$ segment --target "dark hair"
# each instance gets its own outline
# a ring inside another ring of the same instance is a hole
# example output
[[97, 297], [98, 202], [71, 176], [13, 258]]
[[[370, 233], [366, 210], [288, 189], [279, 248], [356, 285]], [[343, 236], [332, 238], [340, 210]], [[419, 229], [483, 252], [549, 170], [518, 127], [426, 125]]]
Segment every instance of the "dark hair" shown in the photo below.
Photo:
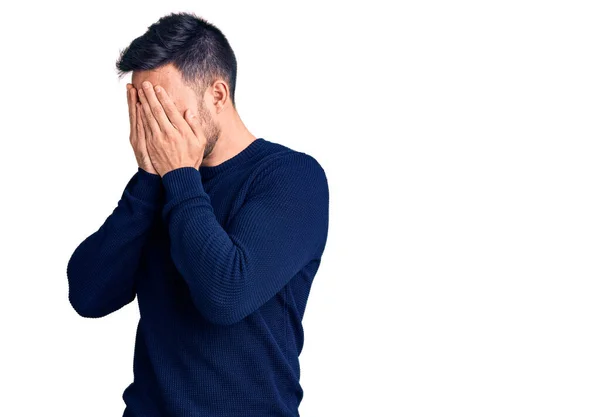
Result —
[[166, 15], [150, 26], [145, 34], [133, 40], [129, 46], [121, 51], [116, 63], [119, 79], [129, 72], [136, 70], [151, 70], [166, 64], [171, 63], [181, 72], [184, 82], [196, 89], [200, 87], [202, 93], [218, 78], [224, 79], [229, 85], [231, 101], [235, 109], [235, 101], [234, 97], [236, 81], [237, 62], [233, 51], [227, 39], [218, 28], [204, 19], [187, 12], [180, 12]]

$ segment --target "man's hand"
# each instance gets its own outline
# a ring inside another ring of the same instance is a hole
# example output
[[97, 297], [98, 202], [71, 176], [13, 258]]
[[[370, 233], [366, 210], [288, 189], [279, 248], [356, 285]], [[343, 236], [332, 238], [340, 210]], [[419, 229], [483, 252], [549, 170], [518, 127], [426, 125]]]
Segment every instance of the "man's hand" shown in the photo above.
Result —
[[198, 169], [203, 159], [206, 140], [200, 125], [199, 118], [188, 109], [184, 118], [179, 112], [175, 105], [164, 89], [159, 86], [153, 87], [149, 81], [143, 81], [142, 88], [138, 91], [142, 105], [144, 125], [147, 139], [147, 147], [149, 156], [158, 174], [162, 177], [168, 172], [181, 167], [193, 167]]
[[133, 148], [136, 159], [139, 167], [152, 174], [157, 174], [157, 173], [153, 166], [147, 150], [146, 136], [144, 130], [141, 110], [142, 112], [141, 104], [138, 100], [138, 95], [137, 91], [132, 84], [127, 83], [127, 95], [129, 112], [130, 128], [130, 142]]

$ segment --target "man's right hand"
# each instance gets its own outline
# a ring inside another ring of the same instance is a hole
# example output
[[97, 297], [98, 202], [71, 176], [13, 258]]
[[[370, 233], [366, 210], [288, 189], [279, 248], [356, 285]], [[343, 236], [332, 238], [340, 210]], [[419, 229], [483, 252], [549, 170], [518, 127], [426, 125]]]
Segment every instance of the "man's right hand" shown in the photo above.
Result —
[[138, 165], [142, 169], [150, 173], [158, 175], [153, 166], [147, 151], [146, 142], [145, 130], [141, 113], [142, 112], [141, 103], [139, 102], [137, 89], [130, 83], [127, 83], [127, 95], [129, 111], [130, 127], [130, 142], [133, 148]]

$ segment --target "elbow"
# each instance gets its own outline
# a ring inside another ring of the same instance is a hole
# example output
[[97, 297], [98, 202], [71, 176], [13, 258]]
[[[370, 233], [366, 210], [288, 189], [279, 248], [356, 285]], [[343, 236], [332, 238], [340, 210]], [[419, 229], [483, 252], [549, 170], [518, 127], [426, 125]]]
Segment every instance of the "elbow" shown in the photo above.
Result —
[[118, 310], [135, 299], [135, 294], [129, 294], [121, 298], [111, 300], [107, 302], [100, 302], [97, 300], [91, 299], [88, 297], [75, 296], [71, 290], [69, 293], [69, 300], [71, 305], [78, 315], [85, 318], [99, 318], [104, 317]]
[[230, 326], [239, 322], [245, 317], [248, 316], [239, 308], [240, 303], [211, 300], [204, 298], [201, 300], [194, 296], [193, 301], [196, 308], [205, 320], [214, 325], [225, 326]]
[[227, 308], [223, 306], [213, 306], [206, 308], [202, 312], [203, 317], [212, 324], [222, 326], [230, 326], [237, 323], [241, 321], [245, 316], [241, 314], [238, 310], [232, 307]]
[[72, 307], [79, 316], [86, 318], [101, 318], [121, 308], [135, 299], [135, 291], [107, 290], [113, 286], [105, 285], [96, 285], [94, 281], [100, 282], [109, 281], [117, 281], [114, 278], [109, 280], [105, 277], [102, 279], [89, 271], [85, 271], [77, 264], [72, 261], [73, 257], [67, 267], [68, 293], [68, 299]]
[[80, 316], [86, 318], [100, 318], [105, 316], [109, 314], [109, 312], [102, 311], [97, 305], [95, 305], [82, 297], [75, 296], [73, 292], [69, 290], [69, 301], [72, 307], [76, 312]]
[[71, 306], [79, 316], [87, 318], [99, 318], [104, 316], [107, 314], [100, 308], [98, 304], [90, 294], [90, 292], [82, 283], [84, 281], [77, 271], [73, 268], [70, 262], [67, 269], [68, 289], [68, 299]]
[[104, 292], [95, 292], [81, 285], [77, 285], [75, 281], [69, 280], [69, 286], [68, 299], [72, 307], [79, 316], [86, 318], [101, 318], [121, 308], [135, 299], [135, 292], [129, 293], [121, 293], [110, 295]]
[[246, 311], [246, 293], [244, 284], [245, 280], [243, 275], [237, 276], [233, 276], [229, 279], [222, 279], [220, 285], [201, 285], [197, 279], [191, 279], [198, 274], [181, 275], [186, 282], [189, 290], [189, 295], [195, 310], [199, 312], [203, 319], [211, 324], [221, 326], [231, 326], [241, 321], [250, 313]]

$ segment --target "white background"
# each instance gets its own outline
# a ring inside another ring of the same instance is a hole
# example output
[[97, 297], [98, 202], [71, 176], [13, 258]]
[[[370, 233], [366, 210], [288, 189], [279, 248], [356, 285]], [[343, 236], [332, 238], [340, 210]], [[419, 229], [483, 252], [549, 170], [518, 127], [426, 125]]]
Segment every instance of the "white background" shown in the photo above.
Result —
[[239, 60], [236, 101], [241, 116], [253, 134], [313, 155], [327, 171], [330, 188], [330, 226], [328, 243], [307, 305], [301, 383], [306, 393], [300, 407], [301, 417], [348, 416], [527, 416], [600, 416], [600, 199], [599, 195], [600, 17], [597, 1], [517, 1], [311, 2], [130, 2], [3, 2], [1, 86], [2, 146], [0, 337], [1, 416], [121, 416], [124, 406], [120, 395], [132, 379], [134, 331], [139, 315], [136, 302], [102, 319], [81, 319], [69, 305], [66, 266], [72, 251], [111, 214], [127, 182], [137, 168], [130, 145], [125, 86], [131, 75], [119, 82], [114, 67], [118, 52], [161, 16], [173, 11], [192, 11], [216, 24], [227, 36]]

